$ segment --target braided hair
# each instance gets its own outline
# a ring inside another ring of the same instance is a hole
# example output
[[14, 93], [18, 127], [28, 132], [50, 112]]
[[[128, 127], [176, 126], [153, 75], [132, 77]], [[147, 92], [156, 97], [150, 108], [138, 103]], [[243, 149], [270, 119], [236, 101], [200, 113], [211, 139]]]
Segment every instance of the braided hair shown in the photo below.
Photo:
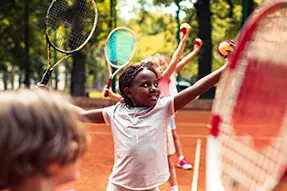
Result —
[[132, 101], [128, 95], [127, 96], [124, 90], [126, 87], [130, 87], [133, 81], [139, 72], [145, 69], [152, 71], [158, 78], [157, 73], [153, 67], [152, 67], [150, 62], [148, 60], [147, 62], [135, 64], [130, 66], [123, 71], [119, 78], [119, 92], [122, 97], [123, 97], [124, 101], [127, 105], [127, 106], [132, 107], [133, 105]]

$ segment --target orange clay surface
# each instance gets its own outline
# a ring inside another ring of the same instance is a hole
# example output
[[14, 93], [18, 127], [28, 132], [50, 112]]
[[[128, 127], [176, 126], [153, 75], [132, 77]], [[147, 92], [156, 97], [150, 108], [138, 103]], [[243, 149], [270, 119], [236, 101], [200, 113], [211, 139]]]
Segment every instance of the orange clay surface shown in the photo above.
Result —
[[[194, 165], [197, 140], [201, 139], [200, 155], [198, 175], [198, 181], [193, 181], [194, 174], [194, 170], [184, 170], [176, 168], [177, 177], [180, 191], [205, 191], [205, 174], [206, 140], [206, 136], [209, 132], [208, 128], [210, 119], [210, 111], [181, 110], [176, 115], [177, 132], [180, 139], [183, 152], [187, 159]], [[81, 164], [81, 176], [78, 180], [68, 184], [58, 189], [72, 189], [78, 191], [105, 191], [108, 180], [108, 177], [112, 170], [113, 162], [113, 142], [110, 128], [106, 125], [86, 124], [88, 133], [92, 136], [93, 140], [91, 145], [88, 151], [83, 158]], [[170, 189], [168, 182], [159, 187], [161, 191], [169, 191]], [[174, 154], [174, 163], [177, 164], [177, 158]], [[195, 188], [197, 182], [197, 189], [192, 189], [192, 185]], [[287, 189], [286, 183], [283, 190]]]
[[[105, 125], [91, 124], [86, 124], [88, 133], [91, 135], [93, 140], [88, 151], [84, 156], [81, 163], [81, 176], [78, 180], [68, 184], [58, 189], [73, 189], [77, 191], [105, 191], [108, 180], [108, 177], [112, 170], [113, 162], [113, 142], [110, 127]], [[205, 166], [206, 144], [206, 136], [208, 132], [208, 126], [211, 112], [207, 111], [181, 110], [176, 115], [177, 132], [180, 139], [183, 152], [187, 159], [194, 165], [194, 161], [196, 148], [197, 140], [201, 138], [201, 149], [199, 169], [198, 180], [198, 190], [205, 191]], [[176, 167], [176, 172], [178, 177], [179, 189], [182, 191], [190, 191], [191, 189], [193, 178], [193, 174], [194, 170], [183, 170]], [[159, 187], [161, 191], [170, 191], [169, 184], [167, 183]], [[177, 164], [177, 158], [174, 154], [174, 163]]]

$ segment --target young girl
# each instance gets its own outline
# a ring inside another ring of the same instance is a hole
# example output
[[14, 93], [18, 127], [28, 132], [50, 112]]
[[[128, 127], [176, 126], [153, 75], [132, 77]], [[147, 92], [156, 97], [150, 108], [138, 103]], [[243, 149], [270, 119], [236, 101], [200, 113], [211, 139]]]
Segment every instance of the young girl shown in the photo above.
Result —
[[81, 155], [86, 148], [87, 144], [87, 140], [85, 132], [81, 129], [81, 125], [78, 120], [79, 114], [59, 95], [42, 91], [34, 91], [23, 90], [11, 92], [2, 92], [0, 95], [0, 102], [1, 106], [0, 117], [1, 130], [0, 137], [0, 181], [1, 189], [6, 188], [10, 191], [54, 191], [57, 186], [71, 181], [75, 179], [79, 176], [79, 160]]
[[[183, 52], [175, 51], [171, 60], [165, 55], [157, 54], [153, 56], [143, 60], [142, 63], [150, 63], [157, 72], [159, 79], [159, 88], [161, 92], [160, 98], [171, 96], [170, 87], [171, 78], [176, 76], [175, 72], [178, 72], [185, 65], [198, 53], [200, 49], [202, 44], [194, 44], [194, 50], [185, 57], [179, 62], [178, 62]], [[176, 133], [174, 117], [172, 116], [167, 129], [167, 152], [168, 160], [170, 175], [169, 182], [171, 187], [171, 191], [179, 191], [178, 186], [175, 168], [172, 159], [172, 155], [177, 151], [179, 159], [180, 160], [179, 164], [181, 168], [190, 169], [192, 168], [192, 165], [188, 163], [188, 162], [183, 155], [181, 149], [179, 140]]]
[[158, 87], [158, 78], [157, 73], [154, 68], [147, 64], [137, 64], [131, 66], [124, 70], [119, 79], [119, 91], [124, 100], [123, 102], [119, 102], [112, 106], [101, 109], [90, 110], [81, 112], [83, 121], [98, 123], [105, 123], [111, 126], [114, 143], [114, 158], [115, 158], [113, 170], [109, 178], [109, 182], [107, 187], [107, 191], [128, 191], [135, 190], [158, 191], [158, 187], [169, 179], [169, 172], [166, 149], [166, 130], [171, 116], [178, 110], [186, 105], [192, 100], [216, 84], [224, 67], [221, 68], [200, 80], [191, 87], [186, 89], [179, 93], [174, 97], [167, 97], [159, 99], [161, 93]]
[[[193, 51], [184, 57], [181, 61], [176, 64], [176, 68], [174, 72], [171, 76], [170, 78], [169, 87], [170, 94], [171, 96], [175, 96], [178, 92], [176, 86], [176, 81], [177, 73], [187, 64], [197, 55], [202, 46], [201, 40], [199, 44], [194, 44], [194, 46]], [[175, 151], [178, 157], [178, 167], [183, 169], [188, 170], [192, 168], [192, 166], [187, 160], [184, 156], [181, 148], [179, 139], [176, 132], [176, 127], [174, 117], [172, 117], [169, 124], [169, 129], [171, 130], [175, 148]], [[160, 64], [164, 71], [165, 70], [170, 62], [171, 58], [168, 55], [164, 54], [158, 54], [159, 59], [159, 66]]]
[[[141, 63], [150, 62], [156, 70], [159, 77], [159, 88], [162, 92], [160, 98], [166, 97], [170, 95], [170, 81], [171, 76], [175, 76], [174, 73], [182, 69], [186, 64], [192, 60], [194, 56], [198, 53], [202, 45], [202, 44], [194, 44], [194, 50], [185, 57], [179, 62], [178, 62], [181, 56], [186, 43], [187, 38], [190, 31], [188, 31], [182, 37], [179, 45], [172, 57], [172, 59], [168, 59], [168, 57], [164, 55], [159, 54], [146, 58]], [[169, 128], [167, 130], [167, 140], [168, 146], [167, 148], [168, 160], [170, 175], [169, 182], [171, 187], [171, 191], [178, 191], [178, 187], [175, 168], [172, 160], [172, 156], [176, 151], [180, 160], [179, 164], [181, 168], [187, 169], [191, 169], [192, 165], [188, 163], [188, 162], [183, 155], [180, 147], [180, 143], [176, 133], [175, 126], [174, 118], [172, 118], [169, 124]], [[110, 98], [116, 101], [120, 102], [124, 99], [106, 89], [103, 91], [108, 91]]]

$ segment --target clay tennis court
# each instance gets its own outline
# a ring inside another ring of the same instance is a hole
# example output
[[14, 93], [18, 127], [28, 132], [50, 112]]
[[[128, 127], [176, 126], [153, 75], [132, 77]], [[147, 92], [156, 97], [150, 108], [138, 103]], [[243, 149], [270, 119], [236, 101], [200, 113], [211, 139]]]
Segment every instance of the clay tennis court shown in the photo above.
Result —
[[[180, 191], [205, 191], [205, 166], [206, 144], [206, 136], [208, 132], [208, 128], [210, 112], [209, 111], [189, 110], [181, 110], [176, 114], [177, 132], [179, 135], [183, 151], [186, 156], [194, 166], [194, 170], [184, 170], [176, 168], [179, 186]], [[109, 126], [92, 124], [86, 124], [88, 132], [92, 136], [93, 140], [87, 154], [83, 158], [81, 165], [81, 178], [78, 180], [62, 187], [62, 189], [74, 189], [78, 191], [105, 191], [108, 180], [108, 177], [112, 170], [113, 162], [113, 142], [111, 132]], [[160, 187], [160, 191], [170, 191], [169, 184], [166, 183]], [[195, 163], [196, 147], [199, 153], [197, 158], [199, 163]], [[177, 163], [177, 157], [174, 155], [174, 162]], [[199, 168], [196, 168], [197, 164]]]

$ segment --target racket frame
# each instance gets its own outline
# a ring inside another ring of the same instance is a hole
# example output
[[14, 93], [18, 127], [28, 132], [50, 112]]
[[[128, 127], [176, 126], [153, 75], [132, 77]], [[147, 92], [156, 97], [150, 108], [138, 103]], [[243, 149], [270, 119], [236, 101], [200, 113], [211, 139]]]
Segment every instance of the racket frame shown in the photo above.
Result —
[[[254, 31], [255, 31], [264, 17], [271, 11], [281, 6], [285, 6], [287, 5], [287, 1], [279, 1], [268, 5], [260, 10], [257, 15], [251, 16], [253, 17], [249, 20], [247, 22], [244, 26], [244, 28], [239, 36], [238, 45], [236, 49], [230, 58], [230, 62], [227, 65], [227, 66], [229, 70], [233, 70], [237, 67], [239, 63], [238, 60], [239, 60], [241, 56], [243, 51], [244, 51], [246, 46], [248, 46], [248, 43], [253, 36]], [[214, 138], [215, 138], [219, 135], [220, 137], [220, 129], [213, 129], [213, 126], [210, 130], [210, 135]], [[225, 85], [220, 89], [225, 89], [227, 88], [225, 83], [221, 85]], [[281, 179], [286, 179], [286, 174], [281, 177]], [[215, 114], [213, 110], [212, 115], [217, 115], [217, 111]], [[218, 101], [222, 99], [223, 98], [217, 98]], [[223, 75], [228, 75], [225, 73], [223, 73]], [[278, 182], [280, 183], [281, 180], [278, 180]], [[208, 185], [208, 180], [206, 182]]]
[[[65, 60], [69, 58], [76, 52], [83, 48], [91, 38], [96, 28], [98, 17], [98, 12], [96, 4], [94, 0], [88, 0], [91, 1], [94, 9], [95, 15], [93, 27], [90, 33], [85, 41], [77, 48], [73, 50], [69, 51], [63, 50], [59, 48], [51, 42], [49, 38], [47, 24], [49, 17], [50, 10], [57, 1], [58, 0], [52, 0], [52, 1], [47, 11], [45, 19], [46, 20], [45, 25], [45, 30], [46, 44], [48, 55], [47, 64], [47, 68], [41, 79], [40, 83], [44, 85], [47, 85], [51, 76], [53, 70], [61, 63]], [[61, 54], [66, 54], [65, 56], [58, 61], [52, 66], [51, 63], [51, 51], [50, 47], [52, 46], [56, 51], [63, 53]]]
[[[130, 29], [126, 27], [118, 27], [114, 29], [109, 33], [109, 34], [106, 40], [105, 49], [104, 47], [104, 52], [108, 67], [109, 77], [106, 87], [108, 90], [111, 87], [112, 81], [114, 77], [119, 71], [125, 67], [130, 63], [134, 56], [136, 51], [137, 41], [135, 33]], [[109, 40], [114, 33], [119, 30], [125, 30], [132, 34], [135, 40], [134, 49], [132, 55], [128, 61], [124, 64], [120, 66], [115, 65], [109, 61], [107, 51], [107, 47], [106, 45], [108, 44]], [[108, 91], [105, 91], [104, 94], [105, 97], [109, 96], [108, 95]], [[113, 73], [112, 68], [116, 68], [116, 72], [115, 70]]]

